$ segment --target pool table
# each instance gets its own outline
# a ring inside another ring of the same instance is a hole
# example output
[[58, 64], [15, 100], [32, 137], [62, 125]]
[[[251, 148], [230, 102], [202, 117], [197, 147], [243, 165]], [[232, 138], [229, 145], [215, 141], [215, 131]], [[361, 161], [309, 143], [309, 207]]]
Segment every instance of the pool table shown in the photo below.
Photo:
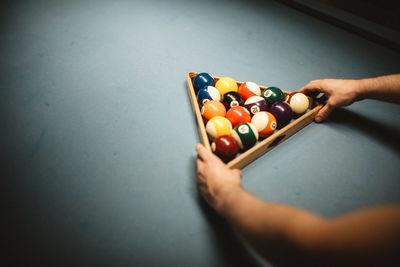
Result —
[[[270, 266], [269, 262], [262, 259], [241, 239], [229, 225], [209, 208], [199, 195], [196, 186], [195, 145], [200, 142], [195, 119], [187, 90], [186, 75], [191, 72], [208, 72], [214, 75], [279, 87], [289, 91], [296, 91], [311, 80], [325, 78], [357, 79], [400, 72], [400, 53], [396, 46], [389, 46], [295, 7], [284, 1], [185, 1], [181, 0], [161, 1], [91, 1], [38, 1], [4, 1], [0, 6], [0, 100], [1, 248], [0, 266]], [[242, 182], [244, 188], [262, 199], [294, 205], [329, 218], [369, 206], [400, 202], [400, 105], [366, 100], [337, 110], [323, 123], [312, 123], [244, 168]]]

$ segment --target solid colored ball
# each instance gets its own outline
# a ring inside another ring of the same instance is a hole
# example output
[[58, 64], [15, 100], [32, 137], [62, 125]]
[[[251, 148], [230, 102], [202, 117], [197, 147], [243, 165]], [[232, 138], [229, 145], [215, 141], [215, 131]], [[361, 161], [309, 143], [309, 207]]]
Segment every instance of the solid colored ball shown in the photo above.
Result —
[[277, 122], [275, 117], [270, 112], [262, 111], [257, 113], [252, 117], [251, 122], [254, 125], [258, 132], [260, 137], [264, 138], [270, 135], [276, 130], [277, 126]]
[[244, 150], [246, 150], [255, 145], [259, 137], [257, 129], [250, 123], [240, 123], [242, 124], [238, 124], [233, 130], [232, 133], [232, 137], [237, 141], [240, 148]]
[[207, 86], [202, 88], [198, 91], [197, 97], [199, 104], [202, 105], [206, 102], [213, 100], [220, 101], [220, 99], [221, 97], [219, 92], [215, 87], [211, 86]]
[[219, 91], [221, 95], [223, 95], [228, 92], [234, 91], [237, 92], [238, 88], [237, 84], [235, 80], [229, 77], [225, 77], [220, 79], [216, 82], [215, 86]]
[[309, 101], [306, 95], [302, 93], [296, 92], [292, 92], [288, 97], [286, 101], [290, 106], [295, 114], [302, 114], [306, 112], [309, 106]]
[[260, 88], [256, 83], [252, 82], [245, 82], [241, 84], [238, 89], [238, 92], [242, 97], [245, 100], [253, 96], [260, 96], [261, 92]]
[[233, 128], [234, 127], [240, 123], [249, 122], [251, 121], [251, 115], [250, 113], [245, 107], [241, 106], [237, 106], [229, 109], [226, 113], [225, 117], [231, 122]]
[[260, 111], [266, 111], [268, 110], [268, 106], [266, 102], [262, 97], [258, 96], [252, 96], [245, 101], [244, 105], [249, 112], [253, 115]]
[[232, 91], [233, 92], [228, 92], [224, 94], [222, 98], [222, 102], [227, 110], [228, 110], [233, 107], [238, 106], [240, 105], [241, 107], [244, 103], [244, 101], [242, 97], [236, 92]]
[[232, 131], [232, 126], [229, 120], [224, 117], [219, 116], [215, 116], [208, 121], [206, 125], [206, 131], [209, 136], [211, 140], [213, 140], [218, 137], [224, 135], [231, 135]]
[[201, 109], [201, 113], [204, 119], [207, 121], [216, 116], [220, 116], [224, 117], [226, 114], [226, 110], [224, 106], [221, 102], [215, 100], [211, 100], [211, 101], [206, 102]]
[[271, 105], [269, 112], [273, 114], [276, 119], [278, 126], [278, 128], [282, 128], [288, 124], [289, 124], [293, 116], [293, 112], [291, 108], [288, 103], [282, 102], [277, 102]]
[[198, 76], [197, 74], [193, 80], [193, 85], [196, 92], [202, 88], [206, 86], [213, 86], [215, 85], [215, 81], [213, 77], [210, 74], [206, 73], [199, 73]]
[[211, 145], [211, 148], [214, 153], [218, 156], [225, 162], [227, 162], [233, 159], [238, 154], [239, 150], [239, 146], [236, 140], [230, 135], [224, 135], [216, 138]]
[[261, 95], [266, 101], [269, 107], [270, 106], [276, 102], [284, 101], [284, 94], [281, 89], [280, 89], [276, 87], [269, 87], [262, 91]]

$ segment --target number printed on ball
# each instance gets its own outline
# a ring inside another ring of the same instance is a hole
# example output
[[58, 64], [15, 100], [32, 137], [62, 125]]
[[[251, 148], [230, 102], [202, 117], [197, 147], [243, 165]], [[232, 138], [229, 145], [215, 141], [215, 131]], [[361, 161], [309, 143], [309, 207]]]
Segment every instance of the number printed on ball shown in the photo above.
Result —
[[273, 92], [271, 90], [267, 90], [264, 92], [264, 96], [266, 97], [270, 97], [271, 96]]
[[249, 129], [247, 125], [241, 125], [238, 129], [238, 130], [241, 134], [245, 134], [249, 133]]
[[239, 102], [235, 100], [230, 103], [230, 107], [234, 107], [239, 106]]
[[202, 102], [203, 105], [206, 103], [210, 101], [210, 99], [204, 99]]
[[251, 111], [253, 115], [254, 114], [260, 111], [260, 108], [258, 106], [255, 106], [251, 107]]

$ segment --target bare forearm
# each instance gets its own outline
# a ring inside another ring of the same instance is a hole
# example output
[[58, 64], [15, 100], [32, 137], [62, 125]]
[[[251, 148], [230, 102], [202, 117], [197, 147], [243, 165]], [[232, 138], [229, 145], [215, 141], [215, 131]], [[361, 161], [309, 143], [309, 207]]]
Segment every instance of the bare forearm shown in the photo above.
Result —
[[323, 262], [326, 261], [333, 262], [341, 265], [345, 264], [350, 266], [355, 265], [366, 265], [377, 266], [381, 265], [390, 266], [399, 266], [400, 262], [399, 254], [400, 252], [400, 205], [387, 205], [383, 206], [374, 207], [350, 213], [331, 220], [318, 231], [318, 239], [314, 240], [313, 245], [313, 253], [315, 257]]
[[224, 205], [219, 208], [219, 213], [233, 223], [236, 227], [248, 230], [249, 234], [271, 238], [287, 235], [286, 231], [290, 230], [294, 232], [295, 228], [301, 226], [306, 227], [323, 222], [323, 219], [310, 212], [291, 206], [279, 203], [266, 202], [258, 198], [242, 189], [239, 189], [231, 198], [224, 202]]
[[276, 264], [281, 265], [297, 263], [305, 263], [311, 261], [310, 252], [310, 246], [315, 234], [311, 233], [327, 221], [310, 212], [288, 205], [276, 203], [266, 202], [258, 198], [243, 190], [240, 190], [232, 195], [218, 211], [221, 215], [225, 217], [253, 248], [268, 260]]
[[[282, 204], [272, 203], [261, 200], [243, 190], [239, 190], [235, 195], [226, 201], [219, 211], [247, 241], [255, 249], [264, 257], [276, 264], [281, 265], [296, 263], [312, 264], [335, 263], [339, 264], [362, 263], [385, 261], [396, 261], [395, 255], [399, 254], [400, 240], [400, 206], [374, 208], [345, 215], [331, 220], [327, 220], [305, 210]], [[349, 258], [355, 261], [350, 262]]]
[[[196, 149], [198, 153], [197, 164], [197, 179], [199, 190], [209, 204], [216, 209], [218, 213], [225, 217], [249, 243], [263, 256], [268, 260], [279, 265], [328, 265], [350, 265], [354, 263], [359, 265], [365, 263], [369, 265], [376, 263], [387, 265], [388, 261], [394, 261], [399, 267], [400, 227], [400, 205], [374, 208], [345, 215], [336, 219], [326, 220], [308, 211], [287, 205], [268, 202], [261, 200], [242, 189], [240, 181], [241, 172], [235, 169], [231, 169], [213, 154], [201, 145], [197, 145]], [[338, 90], [343, 86], [337, 86]]]
[[359, 99], [373, 99], [380, 100], [388, 102], [396, 103], [400, 103], [400, 74], [392, 74], [394, 75], [389, 75], [372, 78], [370, 78], [359, 80], [359, 91], [358, 93]]

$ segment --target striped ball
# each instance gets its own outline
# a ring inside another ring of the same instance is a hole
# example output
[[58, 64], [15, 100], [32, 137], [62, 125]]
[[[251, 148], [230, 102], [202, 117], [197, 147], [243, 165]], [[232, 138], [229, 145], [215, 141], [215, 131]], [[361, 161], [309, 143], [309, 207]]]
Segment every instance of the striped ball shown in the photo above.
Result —
[[259, 138], [258, 132], [254, 125], [250, 123], [243, 123], [239, 124], [234, 128], [232, 132], [232, 136], [237, 142], [240, 148], [243, 150], [249, 149], [250, 147], [254, 146], [257, 141], [258, 141], [258, 136]]
[[213, 140], [218, 137], [224, 135], [231, 135], [232, 131], [232, 126], [229, 120], [224, 117], [220, 116], [217, 116], [212, 118], [208, 121], [206, 125], [206, 129], [207, 133], [211, 140]]
[[252, 117], [251, 122], [254, 125], [258, 132], [260, 137], [264, 138], [270, 135], [275, 131], [277, 127], [277, 123], [275, 118], [274, 115], [269, 112], [263, 111], [257, 113]]
[[266, 103], [265, 99], [259, 96], [252, 96], [245, 101], [244, 105], [247, 110], [253, 115], [260, 111], [267, 111], [268, 107], [267, 103]]
[[206, 86], [199, 90], [197, 97], [199, 104], [202, 105], [207, 102], [211, 100], [213, 100], [220, 101], [221, 97], [220, 93], [219, 92], [215, 87], [211, 86]]
[[253, 96], [260, 96], [261, 92], [261, 90], [259, 86], [256, 83], [252, 82], [243, 82], [238, 89], [238, 92], [242, 97], [245, 100]]

